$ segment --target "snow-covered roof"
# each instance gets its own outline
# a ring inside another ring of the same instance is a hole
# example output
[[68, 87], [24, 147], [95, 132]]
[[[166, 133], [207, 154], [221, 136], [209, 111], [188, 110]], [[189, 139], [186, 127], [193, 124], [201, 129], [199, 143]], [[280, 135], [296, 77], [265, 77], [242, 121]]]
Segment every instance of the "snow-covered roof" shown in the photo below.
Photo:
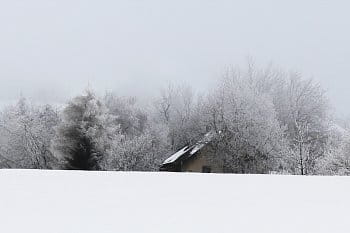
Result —
[[176, 161], [178, 159], [183, 155], [189, 151], [191, 149], [187, 146], [186, 146], [180, 150], [164, 161], [163, 165], [166, 164], [172, 163]]
[[200, 150], [206, 145], [204, 144], [201, 144], [194, 146], [190, 153], [191, 156], [198, 152]]
[[194, 155], [199, 151], [207, 144], [212, 141], [216, 134], [214, 131], [211, 131], [206, 134], [205, 135], [202, 139], [192, 146], [191, 147], [187, 146], [183, 148], [171, 156], [163, 162], [163, 165], [169, 164], [174, 162], [178, 160], [180, 158], [188, 153], [189, 158], [190, 157]]
[[207, 144], [212, 141], [216, 134], [214, 131], [211, 131], [206, 134], [205, 135], [202, 139], [203, 140], [201, 140], [195, 144], [195, 145], [192, 149], [190, 153], [191, 156], [198, 152], [200, 150]]

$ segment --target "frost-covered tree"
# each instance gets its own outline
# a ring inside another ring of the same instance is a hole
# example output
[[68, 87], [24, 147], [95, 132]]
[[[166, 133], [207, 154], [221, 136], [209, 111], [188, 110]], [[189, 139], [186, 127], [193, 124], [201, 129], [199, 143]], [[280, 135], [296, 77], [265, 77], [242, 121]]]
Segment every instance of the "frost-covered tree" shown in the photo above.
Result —
[[54, 128], [59, 122], [58, 112], [48, 105], [40, 106], [30, 105], [25, 98], [21, 97], [16, 105], [7, 107], [2, 111], [0, 125], [0, 133], [1, 137], [0, 146], [0, 166], [19, 168], [30, 168], [49, 169], [58, 167], [57, 160], [50, 150], [51, 141], [54, 136]]
[[320, 85], [310, 80], [304, 79], [298, 74], [292, 72], [279, 87], [278, 91], [274, 93], [274, 102], [280, 123], [287, 128], [286, 133], [289, 145], [293, 152], [288, 162], [289, 166], [293, 173], [304, 175], [316, 173], [315, 166], [318, 160], [325, 156], [327, 149], [329, 134], [329, 128], [330, 118], [328, 112], [328, 103], [323, 90]]
[[215, 90], [213, 94], [209, 96], [208, 103], [203, 114], [206, 115], [206, 122], [219, 133], [220, 137], [217, 143], [218, 156], [224, 156], [226, 172], [247, 173], [266, 173], [277, 169], [278, 165], [278, 159], [283, 156], [287, 152], [283, 134], [283, 128], [280, 127], [271, 97], [254, 87], [253, 83], [244, 75], [236, 71], [231, 71], [226, 74], [224, 78], [220, 83], [219, 88]]
[[135, 98], [122, 98], [112, 93], [108, 93], [104, 98], [100, 99], [93, 94], [90, 90], [84, 95], [79, 96], [73, 99], [63, 111], [63, 120], [57, 129], [56, 137], [54, 141], [53, 148], [57, 156], [63, 159], [66, 169], [101, 170], [138, 171], [152, 171], [157, 170], [159, 165], [167, 153], [167, 142], [164, 141], [163, 131], [159, 129], [158, 125], [148, 122], [147, 112], [138, 107]]
[[104, 96], [103, 101], [108, 110], [110, 114], [114, 115], [115, 124], [120, 125], [121, 133], [125, 135], [132, 136], [141, 135], [146, 130], [148, 121], [148, 113], [145, 111], [144, 106], [138, 106], [137, 99], [134, 97], [120, 97], [113, 93], [108, 93]]
[[103, 164], [105, 147], [110, 147], [104, 139], [109, 137], [114, 132], [109, 127], [112, 119], [104, 105], [95, 95], [92, 91], [87, 91], [86, 94], [76, 97], [67, 105], [63, 111], [63, 116], [62, 123], [58, 126], [56, 136], [53, 147], [55, 152], [58, 157], [64, 160], [65, 164], [65, 168], [69, 169], [92, 170], [100, 170], [102, 167], [101, 162]]
[[161, 90], [160, 96], [155, 103], [155, 119], [165, 125], [168, 129], [168, 138], [173, 151], [183, 147], [185, 145], [193, 143], [199, 138], [201, 134], [205, 133], [201, 119], [200, 110], [201, 99], [197, 97], [189, 86], [183, 85], [178, 86], [168, 85], [168, 87]]
[[150, 132], [143, 133], [144, 134], [130, 138], [124, 136], [117, 138], [120, 139], [111, 144], [111, 148], [108, 150], [109, 154], [107, 164], [107, 170], [130, 171], [154, 171], [159, 169], [159, 165], [162, 161], [160, 159], [163, 151], [161, 149], [161, 144], [157, 141], [157, 137]]
[[341, 143], [339, 148], [331, 148], [331, 150], [322, 158], [323, 159], [318, 161], [317, 165], [318, 171], [317, 169], [317, 174], [326, 175], [344, 175], [349, 176], [350, 174], [350, 137], [346, 137]]
[[151, 171], [158, 170], [159, 165], [167, 154], [169, 148], [165, 136], [166, 129], [160, 124], [149, 120], [148, 113], [138, 105], [135, 98], [122, 98], [115, 95], [115, 94], [110, 93], [105, 96], [104, 100], [110, 114], [112, 114], [114, 121], [111, 123], [120, 127], [120, 131], [106, 138], [107, 144], [110, 145], [105, 152], [107, 154], [106, 165], [105, 169], [110, 170], [137, 171]]
[[334, 122], [330, 130], [329, 138], [330, 138], [328, 143], [326, 155], [317, 161], [316, 170], [316, 174], [321, 175], [350, 175], [350, 131]]
[[250, 62], [246, 70], [232, 70], [227, 73], [234, 73], [238, 76], [243, 77], [249, 83], [249, 87], [261, 96], [258, 101], [264, 102], [264, 96], [272, 100], [273, 108], [280, 126], [284, 129], [284, 134], [288, 144], [288, 152], [283, 155], [281, 169], [296, 174], [313, 174], [317, 173], [316, 168], [317, 161], [324, 157], [328, 149], [329, 132], [330, 118], [328, 110], [328, 102], [324, 91], [319, 84], [309, 79], [305, 79], [299, 74], [295, 72], [287, 73], [270, 66], [264, 69], [259, 69]]

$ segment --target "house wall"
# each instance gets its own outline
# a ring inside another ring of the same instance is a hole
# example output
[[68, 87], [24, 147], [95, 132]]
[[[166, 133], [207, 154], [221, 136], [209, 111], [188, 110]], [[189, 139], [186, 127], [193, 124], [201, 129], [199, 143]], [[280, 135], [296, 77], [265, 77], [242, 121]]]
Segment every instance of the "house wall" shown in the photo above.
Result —
[[211, 172], [214, 173], [223, 173], [223, 163], [215, 152], [208, 146], [199, 151], [193, 158], [188, 160], [183, 163], [181, 171], [186, 172], [202, 172], [203, 166], [207, 166], [211, 168]]

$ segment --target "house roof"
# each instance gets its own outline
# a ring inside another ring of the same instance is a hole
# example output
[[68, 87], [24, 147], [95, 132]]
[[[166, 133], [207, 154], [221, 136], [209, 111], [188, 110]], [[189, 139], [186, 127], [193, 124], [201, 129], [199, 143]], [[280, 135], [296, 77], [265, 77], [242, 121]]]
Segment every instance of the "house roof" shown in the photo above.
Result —
[[185, 147], [178, 151], [163, 162], [163, 165], [172, 163], [176, 161], [182, 156], [187, 153], [190, 149], [188, 146], [185, 146]]
[[172, 155], [167, 159], [164, 161], [162, 165], [166, 165], [174, 163], [183, 158], [189, 158], [193, 156], [194, 156], [210, 142], [215, 138], [216, 134], [216, 132], [215, 131], [211, 131], [204, 135], [204, 136], [202, 139], [193, 145], [191, 146], [186, 146]]

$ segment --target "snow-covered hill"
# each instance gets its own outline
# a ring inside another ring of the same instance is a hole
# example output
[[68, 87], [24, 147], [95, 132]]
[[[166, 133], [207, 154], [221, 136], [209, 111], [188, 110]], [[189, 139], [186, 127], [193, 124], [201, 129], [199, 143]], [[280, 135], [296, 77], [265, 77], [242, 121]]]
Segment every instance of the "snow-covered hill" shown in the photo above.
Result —
[[71, 171], [0, 170], [0, 232], [9, 233], [114, 233], [118, 232], [123, 233], [166, 233], [171, 232], [192, 233], [201, 232], [220, 233], [225, 232], [284, 233], [288, 232], [297, 233], [333, 233], [350, 231], [349, 213], [350, 209], [350, 177], [306, 177], [251, 175], [178, 174], [158, 173], [77, 172]]

